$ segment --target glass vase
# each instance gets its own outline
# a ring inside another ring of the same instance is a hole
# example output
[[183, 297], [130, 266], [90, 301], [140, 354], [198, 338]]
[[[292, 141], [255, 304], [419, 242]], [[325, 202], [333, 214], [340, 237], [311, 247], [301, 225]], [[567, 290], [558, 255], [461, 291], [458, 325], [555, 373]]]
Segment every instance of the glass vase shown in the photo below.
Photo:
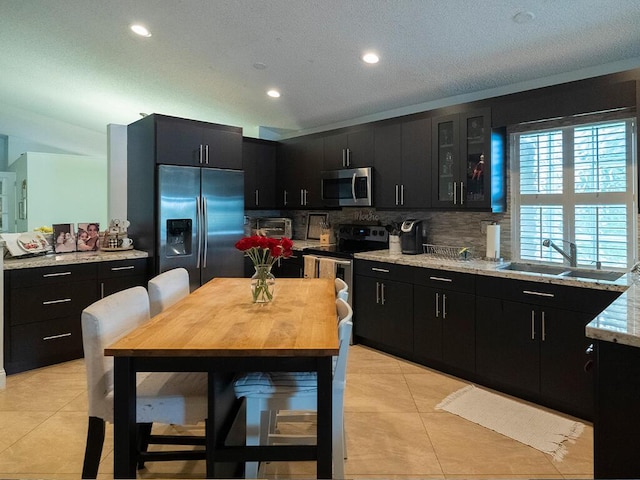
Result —
[[254, 265], [255, 272], [251, 278], [251, 286], [252, 298], [254, 303], [267, 303], [272, 301], [275, 287], [275, 278], [271, 271], [272, 265], [258, 264], [260, 265]]

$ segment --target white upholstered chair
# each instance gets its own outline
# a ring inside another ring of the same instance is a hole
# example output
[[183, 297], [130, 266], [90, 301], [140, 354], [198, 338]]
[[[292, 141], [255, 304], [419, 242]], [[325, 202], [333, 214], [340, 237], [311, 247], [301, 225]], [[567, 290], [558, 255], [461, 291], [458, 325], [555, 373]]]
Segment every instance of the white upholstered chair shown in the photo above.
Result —
[[[273, 425], [269, 424], [278, 410], [317, 410], [317, 374], [313, 372], [253, 372], [239, 376], [234, 383], [237, 398], [245, 397], [246, 403], [246, 426], [247, 430], [246, 445], [268, 444]], [[344, 433], [344, 393], [346, 382], [346, 369], [352, 325], [352, 310], [348, 303], [340, 298], [336, 298], [336, 308], [338, 317], [339, 353], [335, 362], [332, 385], [333, 478], [344, 479], [345, 438]], [[258, 462], [246, 462], [245, 478], [257, 478]], [[282, 439], [280, 443], [292, 443], [290, 438]]]
[[[83, 310], [81, 318], [83, 342], [87, 375], [89, 423], [82, 478], [96, 478], [105, 436], [105, 422], [113, 423], [113, 358], [104, 355], [104, 348], [149, 320], [149, 297], [144, 287], [134, 287], [105, 297]], [[207, 374], [197, 373], [151, 373], [137, 375], [137, 423], [150, 425], [155, 422], [166, 424], [193, 425], [206, 419], [207, 413]], [[182, 453], [170, 459], [204, 458], [204, 449]], [[150, 438], [145, 438], [139, 452], [145, 452]], [[190, 438], [191, 442], [203, 445], [204, 441]], [[146, 460], [160, 460], [149, 454]], [[143, 466], [144, 460], [138, 460], [138, 466]]]
[[148, 285], [148, 290], [150, 305], [150, 316], [152, 317], [156, 315], [179, 300], [189, 295], [190, 291], [189, 280], [189, 275], [186, 269], [182, 268], [176, 268], [162, 273], [149, 280]]
[[348, 301], [349, 292], [348, 291], [348, 286], [346, 282], [342, 279], [336, 276], [335, 281], [335, 285], [336, 295], [338, 298], [342, 298], [343, 300]]

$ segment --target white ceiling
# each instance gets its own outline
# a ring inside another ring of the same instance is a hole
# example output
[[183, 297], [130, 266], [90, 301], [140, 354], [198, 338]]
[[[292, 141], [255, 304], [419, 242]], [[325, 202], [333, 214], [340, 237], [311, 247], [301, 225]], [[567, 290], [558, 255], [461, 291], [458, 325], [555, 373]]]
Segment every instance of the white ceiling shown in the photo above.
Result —
[[[247, 135], [257, 136], [258, 127], [309, 132], [421, 109], [427, 105], [538, 86], [560, 79], [570, 80], [640, 66], [640, 0], [124, 0], [0, 0], [0, 134], [27, 138], [75, 151], [90, 150], [95, 143], [106, 152], [106, 124], [128, 124], [140, 118], [140, 113], [160, 113], [243, 127]], [[153, 33], [151, 38], [136, 37], [128, 28], [134, 22], [144, 23]], [[382, 59], [377, 66], [365, 65], [359, 58], [365, 50], [376, 50]], [[535, 15], [529, 23], [517, 23], [512, 17], [527, 10]], [[265, 91], [274, 86], [282, 91], [281, 99], [267, 98]], [[262, 62], [266, 69], [253, 67]]]

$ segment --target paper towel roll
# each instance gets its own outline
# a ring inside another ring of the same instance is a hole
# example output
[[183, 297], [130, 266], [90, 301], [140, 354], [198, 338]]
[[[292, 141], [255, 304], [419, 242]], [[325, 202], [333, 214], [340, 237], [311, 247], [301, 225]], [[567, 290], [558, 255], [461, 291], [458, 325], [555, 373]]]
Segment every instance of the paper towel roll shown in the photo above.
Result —
[[490, 259], [495, 259], [500, 258], [500, 224], [491, 224], [487, 226], [486, 232], [487, 234], [486, 253], [486, 257]]

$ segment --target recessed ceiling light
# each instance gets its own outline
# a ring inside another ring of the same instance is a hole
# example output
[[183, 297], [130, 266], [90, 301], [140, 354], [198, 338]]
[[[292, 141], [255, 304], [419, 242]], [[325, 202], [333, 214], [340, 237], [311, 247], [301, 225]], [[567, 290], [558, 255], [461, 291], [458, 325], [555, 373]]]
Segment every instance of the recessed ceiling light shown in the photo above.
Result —
[[132, 31], [138, 35], [145, 37], [151, 37], [152, 35], [147, 28], [142, 25], [138, 24], [135, 24], [130, 27]]
[[535, 17], [535, 16], [532, 12], [528, 11], [522, 11], [517, 13], [512, 17], [513, 21], [519, 24], [523, 24], [531, 22]]
[[267, 95], [273, 98], [279, 98], [281, 95], [279, 91], [274, 89], [272, 89], [267, 92]]
[[267, 68], [267, 66], [265, 63], [259, 62], [257, 62], [253, 64], [254, 69], [263, 70]]
[[372, 52], [367, 52], [369, 53], [365, 53], [362, 57], [362, 60], [366, 63], [371, 64], [375, 64], [379, 62], [379, 58], [378, 55]]

